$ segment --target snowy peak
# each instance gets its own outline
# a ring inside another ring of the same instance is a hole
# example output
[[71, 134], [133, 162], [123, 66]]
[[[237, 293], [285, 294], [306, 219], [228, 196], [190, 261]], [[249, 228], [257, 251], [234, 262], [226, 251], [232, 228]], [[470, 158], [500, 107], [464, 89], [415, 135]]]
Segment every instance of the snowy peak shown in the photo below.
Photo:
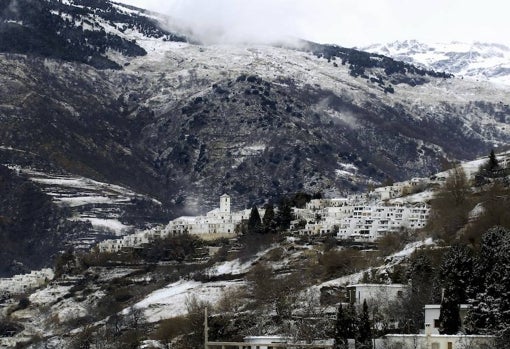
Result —
[[502, 44], [474, 42], [475, 43], [463, 43], [459, 42], [427, 44], [414, 40], [408, 40], [404, 41], [397, 41], [387, 44], [376, 44], [363, 48], [363, 50], [390, 56], [392, 58], [431, 69], [451, 73], [460, 76], [489, 81], [506, 85], [510, 85], [510, 48]]

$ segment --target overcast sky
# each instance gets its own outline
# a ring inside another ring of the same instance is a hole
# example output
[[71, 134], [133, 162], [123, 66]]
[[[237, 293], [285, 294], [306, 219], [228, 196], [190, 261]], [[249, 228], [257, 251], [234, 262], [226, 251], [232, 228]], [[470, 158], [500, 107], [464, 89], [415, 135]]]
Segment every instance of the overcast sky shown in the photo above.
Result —
[[469, 42], [478, 41], [500, 43], [510, 46], [510, 0], [486, 0], [482, 1], [466, 0], [300, 0], [116, 0], [167, 14], [173, 19], [174, 23], [186, 28], [191, 28], [200, 39], [211, 42], [238, 42], [242, 41], [259, 42], [272, 41], [287, 37], [298, 37], [322, 43], [332, 43], [349, 47], [391, 42], [396, 40], [415, 39], [427, 42], [445, 42], [456, 41]]

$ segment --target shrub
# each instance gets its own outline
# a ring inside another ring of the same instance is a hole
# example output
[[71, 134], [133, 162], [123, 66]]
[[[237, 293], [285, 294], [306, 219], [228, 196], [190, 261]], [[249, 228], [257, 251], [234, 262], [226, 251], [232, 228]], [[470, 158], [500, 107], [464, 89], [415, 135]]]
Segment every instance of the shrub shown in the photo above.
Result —
[[175, 338], [179, 336], [187, 333], [190, 327], [190, 322], [187, 316], [178, 316], [172, 318], [166, 319], [161, 321], [151, 337], [156, 340], [162, 341], [162, 342], [167, 344], [171, 342]]

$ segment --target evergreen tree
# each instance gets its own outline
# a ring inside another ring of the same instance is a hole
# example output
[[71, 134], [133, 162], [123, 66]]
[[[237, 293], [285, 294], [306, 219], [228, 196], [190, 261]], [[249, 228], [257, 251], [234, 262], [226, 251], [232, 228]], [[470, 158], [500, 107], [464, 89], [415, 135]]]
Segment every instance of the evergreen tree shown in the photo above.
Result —
[[467, 288], [472, 283], [474, 264], [474, 259], [473, 254], [470, 248], [464, 245], [453, 245], [444, 256], [441, 264], [439, 268], [439, 275], [438, 275], [441, 285], [448, 290], [453, 301], [459, 304], [466, 303], [468, 299]]
[[368, 306], [365, 299], [363, 303], [362, 313], [360, 314], [359, 325], [357, 336], [358, 348], [368, 349], [372, 349], [372, 333], [370, 320]]
[[468, 313], [466, 320], [466, 326], [469, 332], [480, 334], [494, 334], [498, 335], [503, 334], [510, 328], [510, 231], [500, 227], [496, 227], [489, 230], [482, 238], [482, 242], [480, 252], [474, 268], [474, 280], [471, 286], [473, 295], [472, 306]]
[[290, 228], [290, 224], [293, 218], [292, 215], [292, 209], [289, 201], [285, 199], [283, 199], [280, 204], [279, 207], [276, 217], [276, 221], [279, 229], [284, 230], [286, 230]]
[[347, 330], [350, 321], [347, 317], [347, 314], [343, 307], [341, 302], [337, 310], [335, 326], [335, 339], [338, 349], [348, 348], [348, 339]]
[[461, 327], [460, 312], [460, 305], [467, 302], [468, 298], [467, 289], [472, 282], [473, 266], [474, 262], [472, 252], [466, 245], [453, 245], [444, 256], [441, 264], [439, 268], [439, 273], [438, 278], [444, 289], [443, 297], [441, 301], [440, 319], [440, 327], [439, 332], [442, 334], [457, 334]]
[[359, 326], [357, 312], [354, 303], [350, 303], [347, 308], [347, 316], [349, 320], [349, 324], [347, 328], [347, 332], [348, 338], [357, 338], [357, 335], [359, 330]]
[[440, 334], [457, 334], [460, 329], [461, 325], [460, 312], [460, 305], [458, 301], [458, 297], [450, 288], [446, 288], [443, 299], [441, 303], [440, 314], [439, 320], [440, 324], [439, 330]]
[[492, 149], [490, 153], [488, 162], [486, 166], [487, 170], [489, 171], [493, 171], [499, 168], [499, 163], [497, 159], [493, 149]]
[[256, 206], [254, 205], [251, 210], [248, 222], [247, 230], [248, 228], [248, 233], [260, 233], [262, 230], [262, 224], [261, 220], [260, 215]]
[[267, 204], [265, 207], [265, 211], [264, 216], [262, 220], [262, 225], [265, 233], [274, 233], [276, 228], [275, 215], [274, 208], [272, 204]]
[[406, 333], [415, 333], [424, 327], [424, 308], [425, 304], [430, 304], [433, 300], [433, 287], [435, 275], [435, 271], [430, 258], [426, 253], [418, 253], [413, 256], [407, 271], [407, 276], [410, 281], [410, 288], [405, 297], [402, 309], [402, 320]]
[[356, 311], [354, 306], [351, 302], [345, 310], [340, 302], [337, 312], [337, 316], [335, 326], [335, 340], [337, 344], [337, 348], [342, 349], [348, 349], [348, 339], [356, 337], [357, 329], [357, 324]]

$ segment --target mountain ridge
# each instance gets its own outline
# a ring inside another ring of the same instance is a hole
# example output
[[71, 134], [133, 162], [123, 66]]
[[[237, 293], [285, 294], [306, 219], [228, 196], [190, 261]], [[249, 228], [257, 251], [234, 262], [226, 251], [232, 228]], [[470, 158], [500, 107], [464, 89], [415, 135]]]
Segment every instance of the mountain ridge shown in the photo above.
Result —
[[430, 69], [442, 71], [477, 80], [488, 81], [509, 86], [510, 82], [510, 48], [503, 44], [478, 42], [468, 43], [459, 42], [443, 43], [426, 43], [415, 40], [408, 40], [404, 41], [397, 41], [386, 44], [374, 44], [360, 49], [389, 56], [395, 59]]

